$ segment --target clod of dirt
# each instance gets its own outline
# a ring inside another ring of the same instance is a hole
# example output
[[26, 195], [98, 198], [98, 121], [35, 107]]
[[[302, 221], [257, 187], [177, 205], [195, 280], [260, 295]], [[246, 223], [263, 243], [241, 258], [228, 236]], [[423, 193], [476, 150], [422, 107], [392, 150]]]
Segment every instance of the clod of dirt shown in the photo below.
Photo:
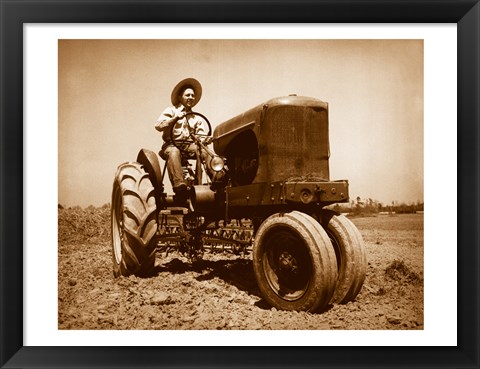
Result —
[[385, 277], [394, 281], [402, 281], [404, 280], [408, 282], [414, 283], [420, 283], [424, 280], [420, 276], [409, 268], [403, 261], [394, 260], [385, 270]]
[[393, 316], [387, 316], [386, 318], [389, 323], [394, 324], [400, 324], [402, 321], [401, 317]]
[[172, 303], [172, 300], [170, 295], [166, 293], [162, 292], [157, 292], [150, 300], [150, 304], [155, 305], [164, 305]]

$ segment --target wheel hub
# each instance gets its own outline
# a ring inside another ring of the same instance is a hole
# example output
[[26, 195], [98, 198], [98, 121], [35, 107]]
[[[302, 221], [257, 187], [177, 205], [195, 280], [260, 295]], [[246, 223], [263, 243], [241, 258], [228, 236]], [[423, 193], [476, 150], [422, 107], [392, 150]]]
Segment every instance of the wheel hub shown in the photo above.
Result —
[[279, 259], [279, 266], [282, 271], [290, 272], [292, 273], [296, 273], [298, 269], [298, 264], [296, 260], [289, 252], [285, 251], [280, 254]]
[[266, 257], [263, 263], [265, 270], [265, 276], [270, 288], [283, 300], [292, 302], [301, 299], [306, 292], [310, 284], [311, 266], [308, 252], [301, 238], [295, 232], [288, 228], [284, 227], [278, 228], [265, 239], [265, 247]]

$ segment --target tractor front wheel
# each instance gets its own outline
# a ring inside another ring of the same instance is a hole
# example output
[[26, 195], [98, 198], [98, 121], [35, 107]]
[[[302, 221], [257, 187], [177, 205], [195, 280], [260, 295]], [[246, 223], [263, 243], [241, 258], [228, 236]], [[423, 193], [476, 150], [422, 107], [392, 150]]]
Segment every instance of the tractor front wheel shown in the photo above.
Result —
[[255, 237], [253, 252], [253, 263], [256, 280], [263, 296], [270, 305], [283, 310], [316, 311], [325, 308], [328, 304], [334, 292], [337, 279], [337, 264], [334, 250], [328, 235], [317, 221], [309, 215], [296, 211], [288, 213], [271, 215], [260, 225]]
[[111, 211], [113, 271], [115, 277], [132, 275], [145, 275], [151, 272], [154, 266], [156, 246], [152, 240], [157, 230], [155, 191], [149, 176], [140, 163], [124, 163], [118, 167], [113, 186]]

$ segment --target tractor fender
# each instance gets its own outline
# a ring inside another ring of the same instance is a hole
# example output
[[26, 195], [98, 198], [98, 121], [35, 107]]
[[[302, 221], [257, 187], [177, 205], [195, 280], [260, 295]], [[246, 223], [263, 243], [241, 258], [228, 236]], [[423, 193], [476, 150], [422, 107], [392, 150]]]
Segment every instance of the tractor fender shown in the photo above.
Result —
[[141, 164], [149, 175], [151, 181], [155, 190], [155, 197], [157, 201], [157, 208], [160, 204], [159, 201], [164, 191], [164, 188], [162, 178], [162, 171], [160, 166], [159, 157], [156, 153], [150, 150], [146, 149], [141, 149], [137, 156], [137, 162]]

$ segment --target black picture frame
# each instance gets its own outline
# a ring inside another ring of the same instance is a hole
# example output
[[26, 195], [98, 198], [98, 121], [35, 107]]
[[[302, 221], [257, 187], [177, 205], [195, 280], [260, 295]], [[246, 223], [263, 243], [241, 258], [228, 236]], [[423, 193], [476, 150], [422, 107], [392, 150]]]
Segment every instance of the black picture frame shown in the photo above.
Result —
[[[296, 1], [267, 0], [252, 2], [219, 0], [180, 1], [66, 1], [47, 0], [27, 1], [0, 0], [1, 30], [0, 221], [1, 288], [0, 303], [0, 365], [4, 368], [155, 368], [312, 368], [316, 367], [421, 368], [479, 368], [479, 361], [479, 187], [479, 132], [480, 6], [477, 0], [393, 0], [371, 1], [360, 0]], [[458, 232], [458, 345], [454, 347], [190, 347], [39, 347], [23, 346], [23, 180], [23, 24], [28, 23], [159, 23], [164, 22], [233, 23], [456, 23], [458, 47], [458, 169], [457, 178], [458, 199], [451, 198], [446, 188], [445, 201], [458, 201], [458, 210], [457, 228]]]

